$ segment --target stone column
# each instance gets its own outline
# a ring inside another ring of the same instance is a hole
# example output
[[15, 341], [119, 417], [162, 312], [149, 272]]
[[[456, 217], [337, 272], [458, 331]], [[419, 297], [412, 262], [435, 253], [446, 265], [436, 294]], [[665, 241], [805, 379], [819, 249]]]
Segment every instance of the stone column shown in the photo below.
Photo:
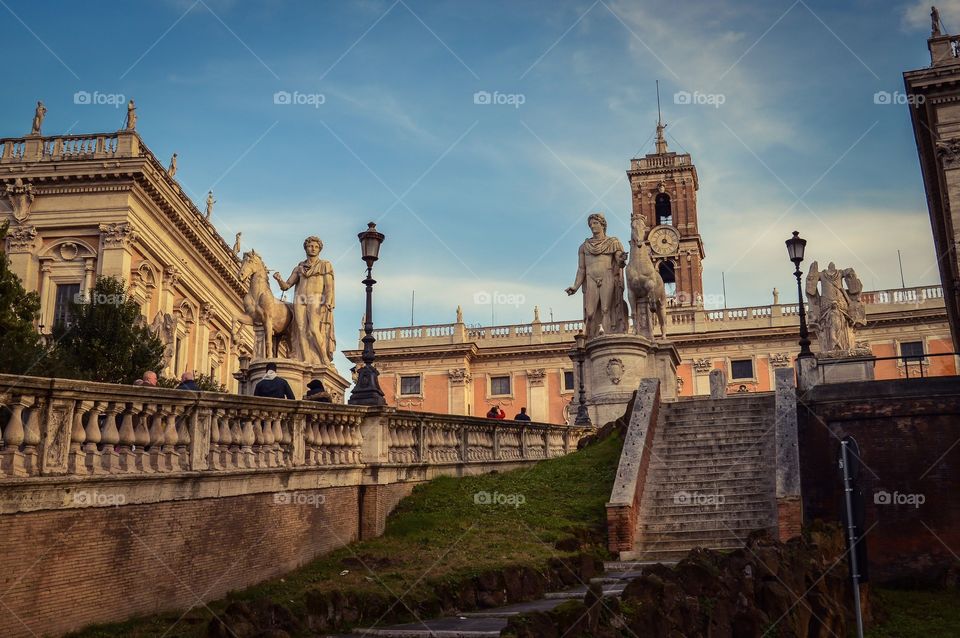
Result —
[[89, 292], [94, 286], [94, 281], [95, 267], [93, 258], [84, 258], [84, 277], [82, 289], [82, 293], [86, 296]]
[[776, 495], [778, 515], [778, 535], [782, 542], [800, 534], [803, 521], [800, 468], [798, 442], [797, 399], [794, 372], [793, 368], [778, 368], [775, 373], [776, 381], [775, 402], [776, 450]]
[[49, 303], [46, 301], [50, 292], [50, 279], [51, 267], [49, 259], [42, 259], [40, 262], [40, 283], [38, 289], [41, 303], [40, 318], [40, 323], [46, 327], [52, 328], [54, 318], [53, 315], [55, 303], [55, 297], [52, 297]]
[[549, 422], [549, 412], [547, 390], [545, 381], [546, 373], [545, 368], [538, 368], [526, 371], [528, 391], [527, 411], [533, 421]]
[[99, 269], [102, 276], [112, 276], [120, 278], [124, 282], [129, 284], [132, 265], [132, 255], [130, 251], [130, 245], [138, 239], [138, 234], [131, 224], [127, 222], [112, 224], [101, 224], [99, 228], [101, 235], [101, 244]]
[[471, 380], [471, 375], [468, 369], [464, 368], [448, 369], [449, 397], [449, 414], [467, 415], [470, 400]]

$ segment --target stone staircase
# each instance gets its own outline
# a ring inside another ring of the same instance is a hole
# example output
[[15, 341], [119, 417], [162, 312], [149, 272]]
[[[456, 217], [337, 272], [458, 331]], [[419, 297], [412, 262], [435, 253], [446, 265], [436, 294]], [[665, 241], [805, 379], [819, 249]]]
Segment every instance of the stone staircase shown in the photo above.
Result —
[[776, 526], [774, 393], [754, 393], [747, 395], [732, 395], [723, 399], [694, 399], [662, 404], [653, 445], [653, 454], [638, 516], [637, 542], [634, 551], [621, 553], [621, 560], [632, 561], [637, 565], [657, 562], [674, 563], [696, 547], [727, 549], [742, 547], [749, 532], [763, 528], [772, 529]]

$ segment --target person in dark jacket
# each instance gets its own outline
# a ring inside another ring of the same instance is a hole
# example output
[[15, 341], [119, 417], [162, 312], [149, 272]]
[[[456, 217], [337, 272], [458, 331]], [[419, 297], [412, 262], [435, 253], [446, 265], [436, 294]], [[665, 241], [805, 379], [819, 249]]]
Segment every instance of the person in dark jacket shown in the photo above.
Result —
[[254, 396], [277, 398], [296, 399], [288, 382], [277, 375], [277, 366], [273, 363], [268, 363], [266, 367], [266, 373], [263, 379], [260, 380], [255, 387]]
[[530, 416], [526, 412], [526, 407], [521, 407], [520, 411], [514, 418], [514, 420], [521, 421], [531, 421]]
[[190, 371], [184, 371], [181, 376], [181, 382], [176, 388], [177, 390], [200, 391], [200, 388], [195, 381], [194, 373]]
[[308, 391], [304, 397], [304, 400], [331, 403], [332, 401], [331, 395], [326, 391], [322, 382], [318, 379], [313, 379], [307, 386]]

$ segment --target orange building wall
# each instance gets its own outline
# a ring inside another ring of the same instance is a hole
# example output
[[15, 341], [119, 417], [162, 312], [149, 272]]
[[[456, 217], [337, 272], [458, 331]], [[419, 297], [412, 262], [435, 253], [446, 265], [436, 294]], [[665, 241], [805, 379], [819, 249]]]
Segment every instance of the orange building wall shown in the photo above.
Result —
[[424, 374], [421, 389], [424, 395], [423, 400], [423, 411], [445, 413], [449, 411], [449, 387], [448, 375], [444, 374], [433, 374], [435, 375]]
[[693, 368], [692, 364], [686, 363], [681, 363], [677, 369], [677, 376], [684, 380], [680, 392], [680, 396], [685, 397], [690, 397], [694, 396], [695, 386]]
[[[892, 379], [900, 378], [897, 366], [897, 361], [894, 360], [876, 361], [874, 373], [877, 380]], [[875, 357], [888, 357], [897, 355], [895, 344], [891, 343], [889, 344], [871, 344], [871, 349]]]

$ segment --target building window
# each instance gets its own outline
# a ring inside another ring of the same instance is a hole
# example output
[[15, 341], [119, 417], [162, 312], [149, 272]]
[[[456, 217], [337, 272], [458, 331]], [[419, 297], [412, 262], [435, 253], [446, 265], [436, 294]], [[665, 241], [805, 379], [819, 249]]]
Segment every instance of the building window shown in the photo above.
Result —
[[491, 385], [491, 395], [497, 396], [498, 395], [510, 395], [511, 391], [510, 376], [497, 376], [490, 379]]
[[72, 317], [70, 305], [80, 294], [81, 284], [58, 284], [56, 287], [54, 311], [54, 325], [64, 325], [69, 326], [72, 322]]
[[754, 379], [753, 363], [752, 359], [745, 359], [743, 360], [735, 360], [731, 361], [731, 379]]
[[575, 388], [575, 380], [573, 371], [563, 371], [563, 389], [566, 391], [573, 391]]
[[400, 395], [421, 395], [421, 377], [418, 375], [414, 376], [400, 376]]
[[923, 341], [915, 341], [911, 342], [900, 342], [900, 353], [903, 358], [906, 363], [914, 362], [922, 362], [924, 358], [924, 352]]
[[672, 214], [670, 196], [664, 193], [657, 194], [655, 201], [655, 207], [656, 225], [672, 225]]

